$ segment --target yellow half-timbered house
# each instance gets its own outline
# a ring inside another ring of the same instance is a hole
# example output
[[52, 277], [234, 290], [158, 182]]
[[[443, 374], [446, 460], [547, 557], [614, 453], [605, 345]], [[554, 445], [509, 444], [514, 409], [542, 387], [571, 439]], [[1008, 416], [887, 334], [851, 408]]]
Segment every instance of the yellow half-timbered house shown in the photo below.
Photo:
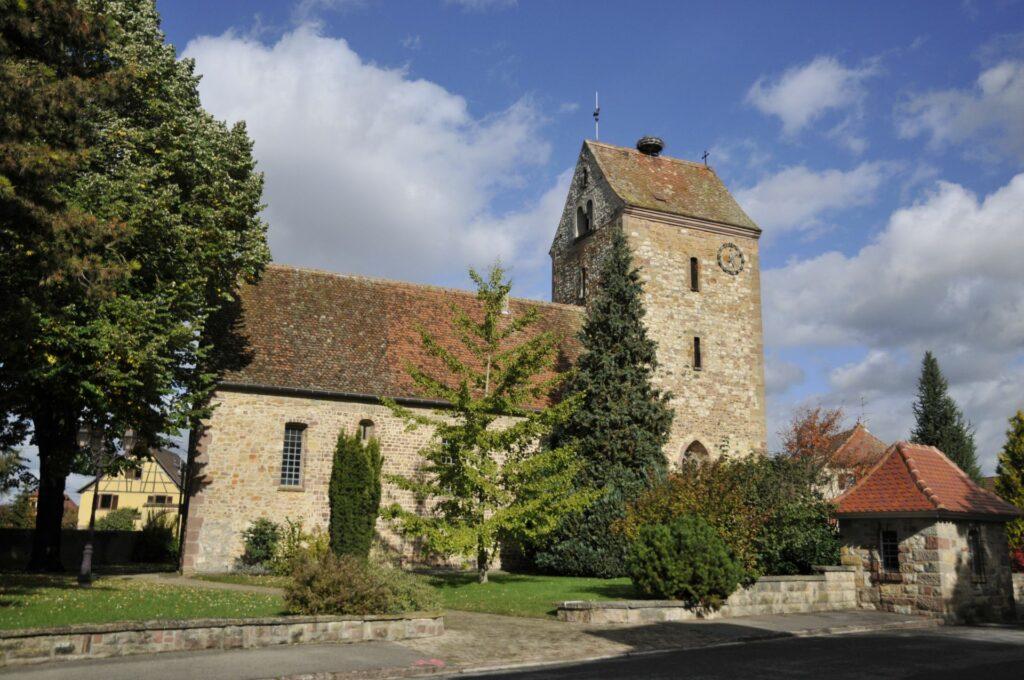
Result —
[[153, 451], [150, 459], [143, 461], [140, 468], [100, 478], [97, 492], [95, 478], [80, 489], [81, 497], [78, 512], [78, 528], [88, 528], [94, 493], [98, 493], [96, 512], [97, 520], [114, 510], [129, 508], [137, 510], [139, 515], [135, 527], [140, 530], [151, 513], [167, 512], [177, 525], [182, 491], [182, 459], [172, 451], [159, 449]]

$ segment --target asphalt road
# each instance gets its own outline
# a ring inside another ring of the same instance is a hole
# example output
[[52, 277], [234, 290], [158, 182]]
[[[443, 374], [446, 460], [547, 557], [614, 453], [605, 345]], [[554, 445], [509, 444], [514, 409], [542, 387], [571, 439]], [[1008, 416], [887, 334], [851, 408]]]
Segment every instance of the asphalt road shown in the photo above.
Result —
[[622, 658], [515, 672], [469, 676], [489, 679], [528, 680], [663, 678], [709, 679], [810, 678], [834, 680], [869, 678], [917, 678], [931, 680], [995, 680], [1024, 678], [1024, 627], [948, 627], [943, 628], [788, 639]]

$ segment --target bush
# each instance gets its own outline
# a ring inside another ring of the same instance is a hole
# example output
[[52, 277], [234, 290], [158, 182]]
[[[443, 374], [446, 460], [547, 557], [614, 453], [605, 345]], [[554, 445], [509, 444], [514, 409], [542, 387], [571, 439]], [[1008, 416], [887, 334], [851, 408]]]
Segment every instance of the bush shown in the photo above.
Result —
[[312, 532], [304, 532], [302, 520], [294, 521], [285, 517], [286, 526], [281, 534], [272, 559], [267, 566], [273, 574], [283, 576], [291, 575], [300, 564], [309, 561], [316, 561], [321, 559], [330, 551], [328, 535], [320, 529]]
[[248, 567], [269, 567], [276, 553], [281, 534], [279, 525], [266, 518], [259, 518], [251, 523], [249, 527], [242, 534], [244, 549], [243, 553], [239, 560], [242, 565]]
[[1011, 569], [1014, 573], [1024, 573], [1024, 549], [1020, 548], [1015, 548], [1010, 551]]
[[432, 588], [414, 575], [393, 568], [376, 565], [365, 559], [347, 555], [338, 556], [329, 551], [322, 559], [303, 563], [296, 568], [292, 582], [285, 590], [285, 600], [288, 610], [293, 613], [310, 615], [327, 614], [356, 615], [391, 614], [435, 609], [439, 606], [436, 594]]
[[331, 549], [338, 555], [351, 555], [367, 559], [375, 531], [381, 497], [381, 473], [382, 461], [378, 442], [374, 437], [364, 443], [358, 435], [347, 435], [343, 432], [338, 437], [329, 489], [330, 519], [329, 529]]
[[628, 562], [629, 575], [636, 589], [645, 596], [681, 600], [689, 606], [717, 609], [738, 586], [743, 576], [743, 568], [731, 553], [719, 534], [704, 520], [694, 515], [684, 515], [667, 524], [641, 526], [631, 550]]
[[165, 510], [159, 512], [149, 513], [135, 545], [133, 559], [138, 562], [161, 562], [174, 560], [178, 553], [178, 543], [175, 529], [176, 524], [171, 513]]
[[614, 531], [613, 527], [625, 517], [628, 502], [639, 495], [645, 487], [644, 483], [633, 478], [620, 475], [610, 482], [602, 496], [595, 501], [582, 513], [573, 513], [563, 518], [556, 532], [536, 554], [533, 559], [536, 568], [545, 572], [566, 575], [608, 578], [622, 577], [627, 574], [626, 562], [630, 547], [630, 539], [620, 531]]
[[120, 508], [122, 509], [113, 510], [95, 521], [95, 529], [102, 531], [135, 531], [135, 522], [140, 516], [139, 512], [135, 509], [131, 508]]

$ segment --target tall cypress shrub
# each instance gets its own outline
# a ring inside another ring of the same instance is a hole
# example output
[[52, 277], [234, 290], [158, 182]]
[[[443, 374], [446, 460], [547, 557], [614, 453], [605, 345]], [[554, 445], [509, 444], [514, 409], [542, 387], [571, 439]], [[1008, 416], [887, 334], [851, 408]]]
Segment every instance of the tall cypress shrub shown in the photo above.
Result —
[[911, 437], [913, 442], [936, 447], [945, 454], [975, 481], [980, 481], [981, 474], [976, 455], [973, 428], [965, 420], [962, 413], [948, 392], [948, 384], [934, 355], [928, 350], [923, 358], [921, 375], [918, 384], [917, 399], [913, 405], [916, 424]]
[[567, 386], [567, 393], [579, 395], [582, 404], [554, 434], [555, 439], [571, 442], [584, 464], [579, 485], [603, 491], [601, 497], [582, 512], [566, 518], [557, 534], [536, 552], [535, 564], [545, 571], [607, 577], [625, 575], [628, 543], [610, 529], [614, 522], [624, 516], [626, 504], [637, 497], [653, 479], [660, 479], [665, 473], [665, 446], [674, 414], [669, 405], [670, 396], [653, 387], [652, 379], [657, 366], [656, 345], [644, 327], [643, 284], [624, 235], [618, 228], [612, 232], [611, 247], [602, 266], [596, 294], [588, 306], [587, 317], [579, 337], [584, 351]]
[[368, 556], [375, 530], [381, 498], [381, 472], [382, 462], [378, 439], [372, 438], [364, 443], [358, 435], [348, 435], [343, 432], [338, 438], [329, 488], [330, 517], [329, 530], [331, 550], [337, 555], [350, 555], [364, 558]]

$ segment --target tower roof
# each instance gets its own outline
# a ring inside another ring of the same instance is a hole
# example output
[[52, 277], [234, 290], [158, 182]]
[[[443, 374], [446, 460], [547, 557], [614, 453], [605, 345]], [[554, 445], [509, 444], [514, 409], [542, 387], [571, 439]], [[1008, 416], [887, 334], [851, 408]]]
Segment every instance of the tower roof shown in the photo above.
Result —
[[892, 445], [878, 463], [856, 484], [836, 499], [836, 515], [840, 518], [887, 516], [911, 517], [916, 516], [952, 519], [1007, 520], [1024, 515], [1022, 511], [977, 484], [937, 448], [901, 441]]
[[649, 155], [633, 149], [587, 140], [584, 145], [593, 155], [605, 178], [616, 195], [627, 205], [761, 231], [737, 203], [716, 173], [705, 165], [662, 155]]

